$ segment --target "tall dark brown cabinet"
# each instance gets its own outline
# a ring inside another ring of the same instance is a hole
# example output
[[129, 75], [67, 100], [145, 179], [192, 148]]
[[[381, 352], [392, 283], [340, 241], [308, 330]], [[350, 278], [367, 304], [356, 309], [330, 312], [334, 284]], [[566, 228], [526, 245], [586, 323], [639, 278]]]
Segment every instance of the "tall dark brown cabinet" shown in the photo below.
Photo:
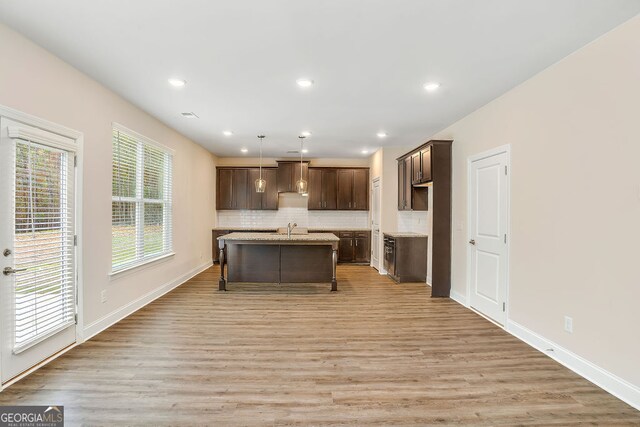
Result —
[[239, 168], [219, 167], [217, 170], [217, 187], [216, 210], [241, 210], [245, 209], [266, 210], [276, 210], [278, 207], [278, 198], [275, 168], [262, 168], [263, 177], [267, 182], [265, 193], [256, 193], [254, 183], [259, 176], [259, 168]]
[[[452, 194], [452, 165], [451, 140], [432, 140], [398, 158], [398, 210], [423, 210], [430, 209], [432, 213], [432, 231], [429, 237], [432, 242], [432, 269], [431, 273], [433, 297], [446, 297], [450, 296], [451, 280]], [[432, 191], [432, 206], [427, 207], [427, 197], [428, 191]], [[407, 177], [410, 177], [411, 187], [411, 199], [408, 195]], [[410, 164], [411, 174], [407, 172]]]

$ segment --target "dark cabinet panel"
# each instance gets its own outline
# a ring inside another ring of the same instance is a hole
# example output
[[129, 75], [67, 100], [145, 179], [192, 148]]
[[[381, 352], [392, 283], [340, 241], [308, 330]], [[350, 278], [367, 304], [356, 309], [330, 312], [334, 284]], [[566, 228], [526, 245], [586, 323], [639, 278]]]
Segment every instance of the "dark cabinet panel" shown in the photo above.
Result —
[[221, 210], [228, 209], [233, 209], [233, 195], [232, 191], [233, 179], [233, 170], [229, 169], [218, 169], [218, 181], [217, 190], [216, 205], [217, 209]]
[[412, 178], [411, 182], [414, 183], [419, 183], [420, 181], [421, 163], [421, 156], [419, 152], [418, 152], [411, 155], [412, 169]]
[[432, 181], [432, 177], [431, 154], [431, 148], [430, 146], [420, 151], [421, 159], [421, 165], [420, 182], [427, 182]]
[[277, 170], [277, 192], [288, 192], [292, 191], [292, 185], [294, 164], [290, 162], [279, 162]]
[[[413, 167], [416, 162], [416, 156], [415, 154], [398, 160], [398, 210], [407, 210], [424, 211], [428, 210], [428, 187], [413, 187], [412, 182], [414, 178]], [[430, 150], [426, 157], [430, 160]], [[421, 152], [416, 154], [421, 155]]]
[[[257, 193], [255, 190], [255, 180], [259, 178], [259, 169], [249, 169], [249, 174], [247, 190], [249, 197], [248, 209], [257, 210], [262, 209], [263, 199], [263, 193]], [[263, 172], [263, 180], [264, 178], [264, 170]]]
[[336, 234], [340, 239], [338, 256], [338, 260], [343, 263], [366, 263], [370, 262], [370, 232], [364, 231], [342, 231]]
[[340, 232], [339, 236], [340, 238], [338, 253], [338, 262], [353, 262], [355, 253], [354, 250], [353, 232]]
[[323, 209], [323, 196], [322, 169], [317, 169], [311, 168], [309, 171], [309, 179], [308, 183], [309, 187], [308, 202], [308, 210], [319, 210]]
[[329, 210], [333, 210], [337, 209], [337, 171], [334, 169], [327, 169], [322, 171], [322, 200], [324, 205], [324, 209]]
[[360, 210], [368, 210], [368, 201], [369, 197], [368, 182], [368, 169], [356, 169], [353, 171], [354, 175], [353, 202], [353, 209]]
[[309, 196], [308, 209], [313, 210], [335, 210], [337, 207], [337, 172], [335, 169], [313, 168], [309, 168]]
[[349, 169], [338, 169], [337, 182], [338, 182], [337, 189], [337, 209], [342, 210], [347, 210], [352, 209], [353, 197], [353, 171]]
[[233, 172], [232, 195], [233, 199], [233, 209], [247, 209], [249, 202], [249, 195], [247, 190], [248, 178], [248, 169], [234, 169]]
[[397, 206], [398, 210], [404, 210], [406, 204], [404, 188], [404, 166], [405, 162], [402, 160], [398, 160], [397, 168], [398, 174], [398, 181], [397, 202]]
[[360, 263], [365, 262], [369, 262], [370, 258], [369, 256], [370, 252], [369, 245], [369, 237], [354, 237], [355, 246], [354, 261]]
[[[277, 183], [278, 181], [278, 192], [296, 192], [296, 182], [300, 179], [301, 173], [301, 166], [300, 162], [288, 161], [278, 162]], [[308, 161], [302, 163], [302, 178], [308, 182], [309, 178], [308, 173]]]
[[276, 169], [272, 168], [262, 168], [262, 177], [266, 182], [265, 193], [259, 193], [255, 191], [255, 182], [258, 178], [259, 180], [260, 172], [259, 168], [248, 169], [249, 177], [247, 185], [248, 199], [249, 197], [248, 209], [257, 210], [276, 210], [278, 206], [278, 196], [276, 178]]
[[[277, 174], [277, 170], [274, 168], [269, 168], [267, 169], [263, 168], [263, 177], [266, 181], [266, 188], [265, 192], [262, 197], [262, 210], [277, 210], [278, 208]], [[249, 184], [253, 186], [254, 193], [255, 191], [255, 185], [252, 183]]]
[[369, 173], [368, 169], [338, 169], [337, 180], [337, 209], [342, 210], [368, 210], [369, 190], [368, 183], [369, 177]]

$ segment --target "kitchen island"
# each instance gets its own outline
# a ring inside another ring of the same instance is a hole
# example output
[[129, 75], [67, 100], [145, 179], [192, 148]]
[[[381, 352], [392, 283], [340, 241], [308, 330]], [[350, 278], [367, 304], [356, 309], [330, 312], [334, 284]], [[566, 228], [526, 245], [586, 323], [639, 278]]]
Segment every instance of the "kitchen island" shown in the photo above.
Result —
[[[336, 269], [339, 238], [331, 233], [286, 234], [270, 233], [235, 232], [218, 237], [220, 268], [219, 290], [226, 290], [229, 283], [331, 283], [331, 291], [337, 291]], [[225, 279], [225, 266], [227, 271], [227, 276]]]

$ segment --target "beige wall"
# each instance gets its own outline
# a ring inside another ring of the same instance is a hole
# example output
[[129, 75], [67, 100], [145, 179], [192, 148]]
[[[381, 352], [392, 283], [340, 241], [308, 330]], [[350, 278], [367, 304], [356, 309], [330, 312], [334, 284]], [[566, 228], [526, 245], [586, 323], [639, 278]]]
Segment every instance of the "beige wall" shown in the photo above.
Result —
[[[84, 136], [84, 188], [83, 221], [84, 319], [85, 327], [122, 307], [202, 265], [211, 259], [211, 228], [214, 224], [215, 168], [215, 157], [207, 151], [134, 106], [93, 80], [6, 27], [0, 25], [0, 95], [0, 104], [82, 132]], [[111, 122], [117, 122], [175, 150], [173, 194], [174, 248], [176, 254], [171, 258], [110, 279], [111, 245]], [[100, 295], [103, 290], [107, 291], [107, 303], [101, 303]]]
[[[512, 145], [509, 318], [518, 323], [635, 385], [640, 387], [640, 334], [637, 329], [640, 324], [640, 272], [638, 268], [640, 231], [640, 18], [636, 17], [434, 136], [453, 139], [454, 175], [453, 223], [464, 225], [463, 231], [453, 231], [453, 290], [464, 295], [467, 288], [467, 157], [504, 144]], [[573, 335], [563, 331], [564, 315], [573, 317]]]

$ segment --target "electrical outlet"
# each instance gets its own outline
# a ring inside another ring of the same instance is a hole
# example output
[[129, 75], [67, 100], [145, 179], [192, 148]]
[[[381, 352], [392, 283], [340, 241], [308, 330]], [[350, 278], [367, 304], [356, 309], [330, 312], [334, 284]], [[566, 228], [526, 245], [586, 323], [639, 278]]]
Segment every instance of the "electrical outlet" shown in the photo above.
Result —
[[564, 330], [569, 333], [572, 333], [573, 331], [573, 320], [571, 317], [567, 316], [565, 316], [564, 319]]
[[101, 293], [101, 303], [106, 303], [107, 301], [107, 290], [102, 290]]

